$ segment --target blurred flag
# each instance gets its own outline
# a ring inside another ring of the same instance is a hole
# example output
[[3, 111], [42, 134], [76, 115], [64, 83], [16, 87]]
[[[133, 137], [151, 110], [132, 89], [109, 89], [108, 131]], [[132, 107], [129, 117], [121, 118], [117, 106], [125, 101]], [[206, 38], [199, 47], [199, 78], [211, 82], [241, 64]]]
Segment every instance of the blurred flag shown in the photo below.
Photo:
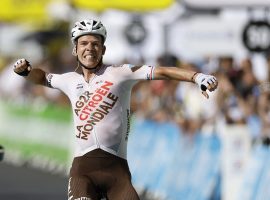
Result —
[[75, 7], [88, 9], [102, 11], [111, 8], [126, 10], [136, 10], [141, 11], [166, 8], [171, 5], [176, 0], [146, 0], [148, 1], [142, 0], [135, 0], [137, 1], [131, 0], [90, 0], [92, 1], [86, 0], [71, 0], [72, 3]]
[[[0, 22], [34, 22], [47, 21], [49, 18], [48, 11], [48, 7], [51, 3], [55, 3], [55, 1], [51, 0], [1, 0], [0, 3]], [[60, 1], [62, 0], [58, 0], [56, 1]]]

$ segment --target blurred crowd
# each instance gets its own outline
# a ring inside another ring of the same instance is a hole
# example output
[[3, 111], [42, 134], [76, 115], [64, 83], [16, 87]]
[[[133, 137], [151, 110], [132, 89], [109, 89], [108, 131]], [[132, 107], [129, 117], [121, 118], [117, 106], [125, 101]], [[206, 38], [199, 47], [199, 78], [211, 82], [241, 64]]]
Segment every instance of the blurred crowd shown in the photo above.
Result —
[[[270, 134], [270, 56], [265, 55], [268, 73], [263, 80], [261, 77], [256, 76], [260, 66], [254, 66], [251, 57], [246, 57], [241, 60], [236, 62], [234, 58], [229, 56], [220, 57], [216, 58], [212, 57], [207, 58], [202, 62], [196, 63], [182, 61], [174, 55], [166, 54], [159, 57], [156, 62], [156, 65], [163, 66], [175, 66], [211, 74], [215, 75], [219, 82], [219, 86], [216, 92], [210, 94], [210, 98], [206, 99], [200, 92], [196, 85], [187, 82], [167, 81], [169, 80], [142, 81], [135, 85], [132, 95], [131, 109], [134, 116], [157, 121], [161, 123], [169, 121], [178, 124], [183, 133], [193, 135], [204, 128], [211, 127], [215, 127], [217, 121], [232, 125], [237, 124], [249, 126], [252, 140], [256, 140], [264, 138], [269, 138]], [[14, 58], [1, 59], [1, 66], [6, 66], [1, 68], [0, 73], [0, 89], [1, 99], [8, 101], [32, 104], [38, 103], [39, 105], [51, 103], [69, 107], [69, 100], [59, 91], [39, 86], [33, 85], [22, 78], [17, 76], [13, 73], [11, 64]], [[48, 57], [35, 65], [53, 73], [61, 73], [69, 71], [74, 71], [77, 65], [76, 60], [71, 54], [69, 47], [64, 47], [58, 51], [57, 55], [52, 57]], [[130, 62], [126, 60], [125, 63]]]
[[218, 91], [211, 95], [208, 101], [200, 93], [196, 85], [188, 83], [180, 83], [173, 81], [154, 81], [149, 84], [145, 82], [140, 83], [134, 90], [133, 95], [133, 101], [132, 108], [134, 112], [148, 118], [159, 121], [173, 121], [179, 124], [184, 133], [188, 133], [193, 134], [205, 127], [209, 125], [215, 126], [218, 120], [230, 125], [246, 125], [249, 129], [253, 140], [270, 137], [270, 57], [266, 56], [268, 72], [266, 79], [262, 80], [261, 77], [256, 76], [257, 72], [259, 66], [254, 67], [251, 57], [247, 57], [237, 62], [233, 57], [227, 56], [216, 58], [211, 58], [205, 59], [205, 62], [199, 64], [182, 62], [173, 56], [168, 55], [157, 60], [159, 65], [172, 66], [177, 66], [181, 68], [185, 68], [212, 74], [216, 76], [219, 81], [219, 86]]

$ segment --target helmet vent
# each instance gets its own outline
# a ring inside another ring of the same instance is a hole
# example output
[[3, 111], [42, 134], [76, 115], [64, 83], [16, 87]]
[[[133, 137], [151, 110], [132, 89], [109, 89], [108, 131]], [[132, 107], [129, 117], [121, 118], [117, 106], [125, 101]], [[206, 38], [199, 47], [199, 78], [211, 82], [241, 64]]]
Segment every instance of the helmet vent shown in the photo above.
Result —
[[89, 19], [91, 20], [85, 20], [76, 22], [74, 28], [72, 28], [71, 33], [71, 39], [74, 45], [76, 43], [76, 39], [81, 36], [83, 35], [92, 34], [99, 35], [103, 37], [103, 42], [105, 42], [107, 34], [106, 28], [104, 26], [100, 21], [93, 20]]

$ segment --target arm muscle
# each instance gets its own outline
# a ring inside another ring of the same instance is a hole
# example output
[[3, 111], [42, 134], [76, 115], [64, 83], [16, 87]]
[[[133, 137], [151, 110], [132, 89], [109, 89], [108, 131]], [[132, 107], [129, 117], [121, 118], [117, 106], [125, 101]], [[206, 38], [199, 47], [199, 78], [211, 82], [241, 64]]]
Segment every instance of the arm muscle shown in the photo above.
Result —
[[40, 84], [41, 85], [46, 86], [46, 72], [38, 68], [34, 69], [32, 69], [28, 76], [27, 75], [26, 79], [36, 84]]
[[154, 79], [159, 80], [165, 80], [163, 79], [172, 80], [185, 81], [190, 82], [194, 82], [194, 76], [196, 72], [194, 71], [184, 69], [180, 69], [176, 67], [156, 67], [154, 73]]

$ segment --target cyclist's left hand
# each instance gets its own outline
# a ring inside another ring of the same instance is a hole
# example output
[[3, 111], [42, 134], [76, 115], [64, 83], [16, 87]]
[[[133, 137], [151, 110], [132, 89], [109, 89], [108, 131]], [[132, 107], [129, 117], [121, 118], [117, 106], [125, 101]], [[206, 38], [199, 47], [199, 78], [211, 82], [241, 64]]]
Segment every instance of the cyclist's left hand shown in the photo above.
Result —
[[211, 92], [215, 90], [216, 90], [217, 86], [218, 86], [218, 82], [216, 78], [217, 77], [215, 77], [211, 75], [207, 75], [202, 73], [198, 73], [195, 78], [195, 82], [199, 87], [203, 95], [207, 98], [209, 98], [209, 96], [207, 92], [207, 90]]

